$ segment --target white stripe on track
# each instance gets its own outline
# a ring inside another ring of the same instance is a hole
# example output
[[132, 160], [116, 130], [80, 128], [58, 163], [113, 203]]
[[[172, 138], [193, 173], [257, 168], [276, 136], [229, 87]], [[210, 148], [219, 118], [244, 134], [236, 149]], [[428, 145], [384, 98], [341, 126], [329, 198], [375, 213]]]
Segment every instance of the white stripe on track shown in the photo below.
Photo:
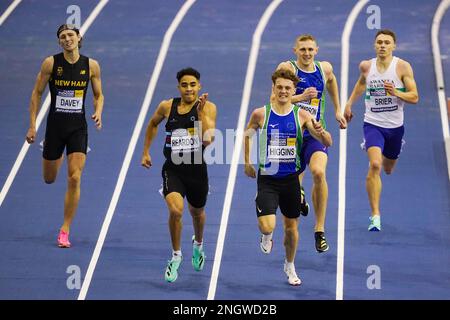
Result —
[[225, 197], [217, 243], [208, 295], [207, 300], [213, 300], [215, 296], [223, 249], [227, 227], [238, 167], [243, 140], [243, 136], [251, 92], [253, 81], [260, 45], [262, 35], [271, 16], [283, 0], [273, 0], [267, 8], [261, 18], [253, 35], [252, 43], [246, 75], [237, 127], [236, 137], [227, 185]]
[[450, 142], [449, 125], [447, 113], [447, 107], [445, 99], [445, 86], [444, 81], [443, 72], [439, 42], [439, 34], [440, 24], [443, 16], [450, 5], [450, 0], [443, 0], [439, 5], [435, 13], [433, 20], [431, 31], [432, 44], [432, 48], [437, 87], [438, 97], [440, 109], [441, 121], [447, 159], [448, 176], [450, 181]]
[[[31, 144], [25, 141], [9, 174], [4, 184], [0, 193], [0, 208], [10, 188], [21, 165]], [[87, 31], [92, 23], [96, 18], [106, 4], [107, 4], [109, 0], [101, 0], [94, 9], [80, 29], [80, 33], [84, 35]], [[37, 132], [49, 107], [51, 102], [50, 93], [48, 93], [45, 99], [37, 116], [36, 121], [36, 130]]]
[[0, 27], [8, 17], [20, 3], [23, 0], [14, 0], [8, 7], [5, 11], [0, 17]]
[[85, 300], [92, 278], [99, 257], [111, 222], [121, 193], [133, 154], [141, 131], [151, 102], [156, 85], [169, 49], [172, 37], [181, 22], [188, 11], [195, 2], [195, 0], [187, 0], [179, 10], [164, 36], [162, 44], [149, 82], [144, 100], [131, 138], [128, 147], [123, 163], [110, 204], [101, 229], [90, 263], [77, 300]]
[[[336, 291], [336, 300], [343, 300], [343, 284], [344, 266], [345, 226], [346, 194], [346, 166], [347, 134], [347, 130], [340, 130], [339, 157], [339, 180], [338, 203], [338, 228], [337, 251]], [[348, 98], [348, 83], [349, 61], [349, 54], [350, 36], [356, 19], [361, 10], [370, 0], [359, 0], [355, 5], [347, 19], [341, 39], [341, 49], [342, 47], [341, 59], [340, 100], [342, 114], [345, 108], [344, 107]]]

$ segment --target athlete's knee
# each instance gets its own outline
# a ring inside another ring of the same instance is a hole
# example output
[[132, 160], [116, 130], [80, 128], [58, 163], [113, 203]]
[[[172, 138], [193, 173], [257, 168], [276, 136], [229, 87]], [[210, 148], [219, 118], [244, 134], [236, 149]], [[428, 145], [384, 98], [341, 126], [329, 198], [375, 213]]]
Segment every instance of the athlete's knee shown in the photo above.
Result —
[[394, 170], [394, 168], [392, 167], [384, 167], [384, 172], [388, 175], [392, 174]]
[[263, 220], [259, 220], [259, 227], [260, 231], [264, 234], [269, 234], [273, 232], [275, 228], [275, 224], [270, 221]]
[[80, 185], [81, 179], [81, 171], [74, 171], [76, 172], [71, 172], [68, 177], [68, 185], [71, 187], [77, 187]]
[[181, 206], [175, 203], [171, 203], [173, 204], [169, 204], [168, 208], [169, 210], [170, 217], [173, 219], [181, 219], [183, 212], [183, 206]]
[[312, 167], [311, 169], [311, 173], [313, 177], [314, 183], [321, 183], [325, 181], [326, 179], [325, 169], [320, 167]]
[[194, 217], [200, 217], [205, 214], [205, 212], [204, 208], [195, 208], [191, 206], [190, 207], [190, 212], [193, 218]]
[[369, 164], [369, 167], [370, 171], [378, 173], [382, 172], [381, 171], [382, 164], [380, 160], [376, 159], [378, 160], [371, 160]]
[[291, 225], [286, 225], [284, 226], [285, 234], [288, 235], [288, 234], [291, 235], [297, 235], [298, 233], [298, 228], [296, 224], [289, 224]]

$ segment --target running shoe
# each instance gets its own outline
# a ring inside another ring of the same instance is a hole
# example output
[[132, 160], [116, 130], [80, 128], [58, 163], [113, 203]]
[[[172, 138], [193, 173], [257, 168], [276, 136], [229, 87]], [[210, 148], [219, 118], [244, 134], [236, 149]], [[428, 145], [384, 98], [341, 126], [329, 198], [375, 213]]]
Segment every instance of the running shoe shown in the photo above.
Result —
[[268, 240], [264, 240], [264, 235], [261, 235], [260, 240], [260, 245], [261, 251], [265, 254], [270, 254], [273, 246], [273, 241], [272, 239]]
[[309, 211], [309, 205], [306, 200], [305, 192], [303, 186], [301, 186], [301, 204], [300, 211], [301, 215], [306, 216], [308, 215]]
[[182, 257], [178, 258], [180, 259], [175, 259], [172, 257], [173, 258], [169, 261], [165, 271], [165, 280], [169, 282], [173, 282], [177, 280], [178, 274], [178, 269], [182, 261]]
[[317, 251], [318, 252], [320, 253], [325, 252], [329, 250], [329, 247], [327, 243], [326, 239], [324, 235], [324, 232], [315, 232], [315, 247]]
[[375, 215], [370, 217], [369, 218], [370, 223], [368, 229], [370, 231], [374, 231], [376, 232], [381, 231], [381, 222], [380, 217], [379, 215]]
[[192, 265], [195, 271], [200, 271], [203, 269], [205, 260], [205, 254], [203, 248], [203, 246], [198, 246], [194, 244], [195, 236], [195, 234], [192, 238], [193, 248]]
[[290, 267], [288, 267], [288, 265], [286, 261], [285, 260], [284, 267], [284, 271], [288, 279], [288, 283], [293, 286], [297, 286], [301, 285], [302, 282], [296, 273], [294, 264], [290, 264]]
[[58, 246], [61, 248], [70, 248], [71, 244], [69, 241], [69, 233], [62, 230], [60, 230], [57, 240]]

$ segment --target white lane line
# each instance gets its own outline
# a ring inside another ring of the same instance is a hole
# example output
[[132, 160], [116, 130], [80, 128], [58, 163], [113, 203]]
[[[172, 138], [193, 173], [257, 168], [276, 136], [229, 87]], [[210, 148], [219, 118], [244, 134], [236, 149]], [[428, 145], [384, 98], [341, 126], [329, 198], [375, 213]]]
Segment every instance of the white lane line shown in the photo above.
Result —
[[188, 11], [195, 2], [195, 0], [187, 0], [180, 9], [164, 35], [163, 41], [149, 82], [144, 100], [131, 138], [128, 147], [112, 198], [101, 229], [88, 269], [77, 300], [84, 300], [88, 291], [97, 262], [100, 254], [112, 219], [122, 190], [131, 160], [150, 105], [156, 85], [169, 49], [172, 37], [181, 22]]
[[[343, 300], [343, 286], [344, 264], [345, 226], [346, 194], [346, 166], [347, 134], [347, 130], [340, 130], [339, 159], [339, 181], [338, 204], [338, 230], [337, 253], [336, 289], [336, 300]], [[353, 8], [348, 17], [345, 25], [341, 40], [341, 73], [340, 86], [341, 112], [343, 113], [345, 108], [344, 107], [348, 98], [348, 83], [349, 61], [349, 52], [350, 36], [356, 19], [362, 9], [370, 0], [359, 0]]]
[[[7, 178], [4, 184], [0, 193], [0, 208], [10, 188], [21, 165], [25, 157], [30, 145], [25, 141]], [[83, 35], [86, 33], [92, 23], [96, 18], [103, 8], [108, 2], [110, 0], [101, 0], [94, 9], [80, 29], [80, 33]], [[45, 99], [37, 116], [36, 121], [36, 132], [39, 128], [50, 105], [51, 100], [49, 92]]]
[[261, 18], [253, 35], [251, 48], [247, 70], [241, 103], [239, 116], [237, 126], [236, 137], [227, 185], [225, 197], [217, 243], [208, 295], [207, 300], [213, 300], [215, 296], [223, 249], [231, 205], [237, 173], [238, 166], [243, 140], [243, 136], [253, 81], [261, 40], [262, 35], [271, 16], [283, 0], [273, 0], [267, 8]]
[[440, 109], [441, 121], [445, 146], [447, 160], [448, 176], [450, 181], [450, 142], [449, 125], [447, 113], [447, 107], [445, 97], [445, 88], [439, 41], [439, 34], [440, 24], [443, 16], [450, 5], [450, 0], [443, 0], [439, 5], [435, 13], [433, 20], [431, 31], [432, 44], [432, 48], [437, 87], [438, 97]]
[[0, 27], [8, 17], [20, 3], [23, 0], [14, 0], [8, 7], [5, 11], [0, 17]]

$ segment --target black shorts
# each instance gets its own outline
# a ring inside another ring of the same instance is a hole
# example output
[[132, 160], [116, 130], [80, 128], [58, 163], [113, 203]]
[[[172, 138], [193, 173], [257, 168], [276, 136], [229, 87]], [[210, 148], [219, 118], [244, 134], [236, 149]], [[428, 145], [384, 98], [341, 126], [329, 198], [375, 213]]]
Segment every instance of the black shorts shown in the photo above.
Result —
[[288, 218], [297, 218], [300, 216], [301, 206], [301, 194], [300, 183], [298, 178], [299, 174], [298, 173], [292, 174], [283, 178], [277, 178], [267, 175], [261, 175], [259, 171], [257, 181], [257, 195], [255, 200], [256, 204], [256, 213], [258, 217], [266, 215], [276, 214], [277, 208], [280, 207], [280, 210], [283, 215]]
[[207, 170], [206, 164], [198, 165], [175, 165], [167, 161], [163, 165], [162, 171], [163, 183], [163, 193], [165, 198], [170, 192], [178, 192], [183, 198], [186, 196], [188, 202], [195, 208], [201, 208], [206, 205], [207, 197], [209, 188]]
[[43, 152], [43, 158], [47, 160], [56, 160], [61, 157], [65, 147], [67, 156], [68, 155], [74, 152], [81, 152], [85, 154], [87, 153], [88, 137], [87, 124], [85, 119], [75, 122], [62, 121], [54, 118], [52, 118], [47, 121]]

